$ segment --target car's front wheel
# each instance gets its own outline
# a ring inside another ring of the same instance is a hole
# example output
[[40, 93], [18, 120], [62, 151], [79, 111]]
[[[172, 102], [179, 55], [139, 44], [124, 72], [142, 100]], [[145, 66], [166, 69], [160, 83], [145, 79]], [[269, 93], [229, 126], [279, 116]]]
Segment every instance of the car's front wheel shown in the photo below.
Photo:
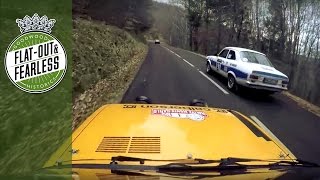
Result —
[[237, 91], [238, 90], [238, 86], [235, 79], [233, 75], [228, 75], [228, 89], [232, 90], [233, 91]]

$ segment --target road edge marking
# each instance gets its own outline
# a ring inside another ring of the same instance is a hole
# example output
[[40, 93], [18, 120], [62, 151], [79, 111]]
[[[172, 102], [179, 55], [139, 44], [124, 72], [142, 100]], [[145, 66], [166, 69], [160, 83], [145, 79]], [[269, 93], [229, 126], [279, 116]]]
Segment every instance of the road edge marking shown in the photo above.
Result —
[[[207, 56], [200, 54], [190, 51], [188, 52], [190, 52], [195, 55], [197, 55], [206, 59], [207, 57]], [[185, 50], [187, 51], [189, 50]]]
[[168, 48], [164, 46], [160, 46], [166, 49], [172, 53], [175, 54], [173, 51]]
[[178, 49], [180, 49], [193, 54], [204, 58], [206, 59], [208, 57], [205, 55], [201, 54], [188, 50], [180, 48]]
[[168, 48], [163, 46], [163, 47], [175, 55], [180, 58], [185, 62], [190, 65], [190, 66], [194, 68], [195, 66], [189, 62], [187, 60], [183, 58], [178, 54], [174, 52]]
[[229, 92], [228, 92], [218, 84], [209, 77], [204, 73], [201, 71], [199, 71], [200, 73], [201, 74], [213, 84], [225, 94], [229, 94]]
[[306, 100], [291, 93], [287, 91], [283, 91], [281, 94], [285, 95], [287, 97], [297, 103], [298, 106], [319, 117], [320, 117], [320, 107]]
[[176, 56], [180, 58], [182, 58], [179, 54], [175, 53]]
[[258, 126], [264, 130], [271, 136], [272, 136], [273, 139], [276, 140], [276, 144], [277, 143], [281, 146], [283, 147], [286, 152], [290, 153], [291, 157], [292, 155], [294, 159], [297, 159], [295, 155], [279, 140], [264, 124], [255, 116], [251, 115], [250, 117]]
[[194, 65], [189, 62], [185, 59], [183, 58], [182, 60], [184, 61], [192, 67], [196, 67]]

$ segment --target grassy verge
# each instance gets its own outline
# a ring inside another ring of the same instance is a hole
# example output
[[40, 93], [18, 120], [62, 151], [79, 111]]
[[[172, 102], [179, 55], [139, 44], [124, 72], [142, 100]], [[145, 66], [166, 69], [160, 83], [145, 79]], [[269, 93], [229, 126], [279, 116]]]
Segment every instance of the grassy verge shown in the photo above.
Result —
[[102, 22], [90, 21], [82, 19], [77, 19], [72, 23], [74, 24], [73, 39], [74, 44], [73, 53], [73, 81], [74, 85], [73, 90], [73, 129], [89, 115], [102, 105], [108, 103], [116, 103], [120, 101], [127, 88], [133, 79], [136, 72], [139, 67], [140, 63], [145, 57], [147, 50], [147, 46], [133, 37], [128, 33], [115, 27], [106, 25]]
[[294, 95], [289, 92], [285, 91], [286, 92], [281, 93], [287, 96], [296, 102], [297, 102], [297, 104], [301, 107], [302, 107], [310, 112], [311, 112], [316, 115], [320, 117], [320, 107], [317, 106], [299, 97]]

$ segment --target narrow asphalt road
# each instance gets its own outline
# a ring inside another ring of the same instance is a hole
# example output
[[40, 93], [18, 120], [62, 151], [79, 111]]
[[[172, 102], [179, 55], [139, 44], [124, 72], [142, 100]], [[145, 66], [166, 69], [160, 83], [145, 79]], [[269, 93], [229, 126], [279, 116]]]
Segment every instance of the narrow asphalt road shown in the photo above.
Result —
[[226, 86], [226, 80], [217, 75], [209, 75], [205, 73], [205, 58], [188, 51], [164, 45], [157, 45], [150, 42], [148, 54], [133, 82], [122, 99], [122, 103], [134, 103], [136, 97], [141, 95], [148, 96], [154, 103], [161, 104], [187, 104], [194, 98], [201, 98], [206, 100], [209, 106], [236, 110], [252, 118], [257, 118], [293, 152], [295, 156], [302, 159], [315, 162], [320, 163], [320, 124], [320, 118], [300, 107], [292, 100], [281, 94], [277, 94], [267, 97], [262, 97], [258, 95], [253, 91], [246, 91], [239, 94], [235, 94], [229, 91]]

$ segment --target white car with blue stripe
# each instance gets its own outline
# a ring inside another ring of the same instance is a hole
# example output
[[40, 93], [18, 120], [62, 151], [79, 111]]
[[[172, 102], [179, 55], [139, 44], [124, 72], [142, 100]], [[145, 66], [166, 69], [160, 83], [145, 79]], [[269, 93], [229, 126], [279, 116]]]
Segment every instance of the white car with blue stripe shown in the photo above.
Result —
[[271, 93], [286, 90], [289, 80], [287, 76], [273, 67], [272, 63], [269, 60], [265, 54], [255, 51], [243, 48], [235, 47], [226, 47], [216, 56], [207, 56], [207, 66], [206, 70], [208, 74], [214, 71], [229, 79], [228, 80], [228, 88], [232, 90], [237, 90], [239, 85], [251, 88], [258, 89], [266, 90]]

